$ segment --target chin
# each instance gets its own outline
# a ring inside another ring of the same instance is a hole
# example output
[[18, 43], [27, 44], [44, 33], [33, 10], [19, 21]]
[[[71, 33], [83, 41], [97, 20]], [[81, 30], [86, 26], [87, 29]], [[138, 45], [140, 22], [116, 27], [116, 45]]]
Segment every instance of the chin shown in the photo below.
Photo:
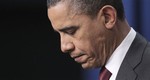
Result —
[[102, 67], [100, 66], [102, 65], [97, 65], [85, 63], [83, 65], [82, 63], [82, 68], [85, 69], [94, 69]]
[[82, 63], [82, 68], [85, 69], [90, 69], [95, 68], [97, 67], [91, 64], [85, 63], [83, 65]]

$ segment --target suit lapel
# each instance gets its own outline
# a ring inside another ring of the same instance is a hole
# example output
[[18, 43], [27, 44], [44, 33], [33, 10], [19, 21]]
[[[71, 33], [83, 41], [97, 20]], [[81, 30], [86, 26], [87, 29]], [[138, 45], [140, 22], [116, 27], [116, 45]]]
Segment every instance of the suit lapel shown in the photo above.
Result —
[[116, 78], [116, 80], [136, 80], [136, 78], [137, 76], [135, 71], [134, 70], [139, 63], [140, 63], [143, 53], [144, 50], [146, 46], [147, 42], [141, 35], [137, 33], [137, 34], [127, 53], [120, 67], [118, 74]]
[[120, 66], [124, 66], [125, 67], [121, 67], [118, 73], [116, 80], [135, 80], [137, 75], [135, 73], [131, 67], [128, 63], [125, 62]]

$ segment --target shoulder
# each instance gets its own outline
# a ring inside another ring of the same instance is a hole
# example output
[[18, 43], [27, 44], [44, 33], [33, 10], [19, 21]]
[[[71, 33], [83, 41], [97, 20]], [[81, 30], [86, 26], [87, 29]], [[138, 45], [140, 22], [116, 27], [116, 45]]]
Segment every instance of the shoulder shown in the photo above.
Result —
[[[138, 75], [138, 78], [141, 80], [150, 80], [150, 75], [149, 77], [150, 71], [150, 43], [148, 42], [143, 52], [143, 56], [142, 54], [143, 57], [141, 58], [141, 62], [139, 63], [135, 69], [135, 71]], [[139, 46], [140, 46], [140, 45], [139, 44]]]

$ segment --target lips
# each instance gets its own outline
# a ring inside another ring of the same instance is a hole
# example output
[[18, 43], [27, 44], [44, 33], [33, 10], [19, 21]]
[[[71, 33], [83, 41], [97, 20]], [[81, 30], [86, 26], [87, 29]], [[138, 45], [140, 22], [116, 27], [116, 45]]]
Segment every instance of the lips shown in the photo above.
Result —
[[82, 58], [85, 54], [81, 54], [77, 56], [72, 56], [72, 59], [73, 57], [75, 61], [79, 63], [83, 63]]

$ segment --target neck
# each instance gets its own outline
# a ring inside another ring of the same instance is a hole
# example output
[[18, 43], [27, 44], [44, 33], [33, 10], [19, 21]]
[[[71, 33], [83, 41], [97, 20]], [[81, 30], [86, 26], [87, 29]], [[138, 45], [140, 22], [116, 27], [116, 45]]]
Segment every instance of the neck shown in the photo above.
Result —
[[113, 29], [117, 31], [115, 31], [116, 33], [115, 34], [116, 38], [115, 36], [116, 40], [115, 48], [117, 48], [127, 35], [128, 34], [130, 30], [130, 26], [128, 24], [126, 20], [122, 21], [120, 21], [118, 20], [116, 24], [116, 27]]
[[[106, 57], [106, 59], [105, 63], [107, 61], [114, 51], [121, 43], [127, 35], [128, 34], [130, 30], [130, 26], [128, 24], [126, 20], [122, 21], [118, 20], [112, 30], [109, 30], [108, 34], [109, 33], [107, 36], [109, 37], [108, 47], [107, 45], [106, 49], [107, 51], [105, 52], [109, 55]], [[113, 46], [110, 46], [111, 45]]]

